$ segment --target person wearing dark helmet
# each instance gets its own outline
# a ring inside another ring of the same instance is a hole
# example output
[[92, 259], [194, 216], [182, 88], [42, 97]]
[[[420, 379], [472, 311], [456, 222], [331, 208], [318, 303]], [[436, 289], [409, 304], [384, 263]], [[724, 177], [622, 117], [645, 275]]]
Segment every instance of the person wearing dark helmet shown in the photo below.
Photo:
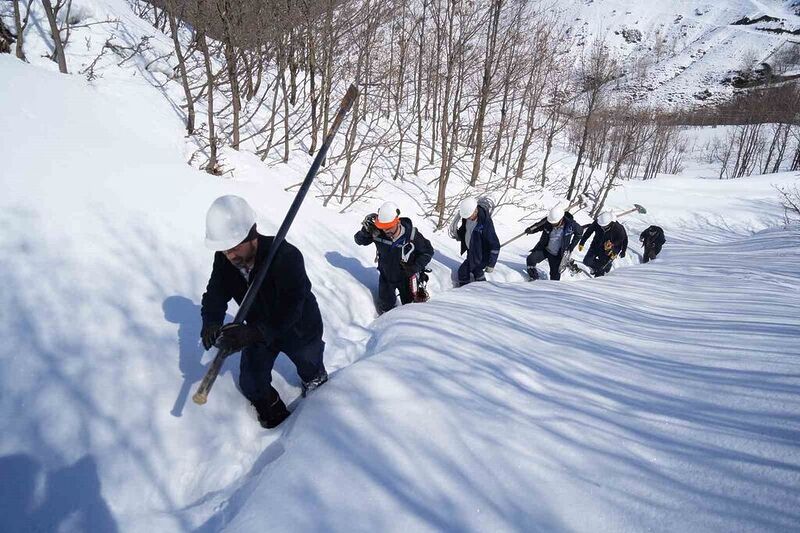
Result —
[[666, 241], [663, 229], [658, 226], [651, 225], [640, 234], [640, 241], [643, 245], [644, 248], [642, 262], [646, 263], [656, 258]]
[[500, 248], [500, 242], [495, 230], [491, 215], [485, 207], [479, 204], [478, 199], [471, 197], [467, 197], [460, 202], [459, 209], [461, 223], [456, 232], [455, 237], [461, 244], [461, 255], [466, 252], [467, 256], [458, 269], [458, 285], [463, 286], [473, 281], [485, 281], [485, 273], [493, 271], [499, 256]]
[[582, 251], [585, 243], [590, 236], [594, 235], [592, 242], [584, 258], [583, 263], [592, 270], [593, 276], [598, 277], [602, 276], [610, 271], [613, 261], [618, 257], [625, 257], [628, 243], [627, 233], [622, 225], [616, 221], [613, 212], [606, 211], [601, 213], [585, 232], [580, 241], [579, 250]]
[[560, 206], [554, 206], [545, 218], [526, 229], [525, 233], [532, 234], [541, 231], [542, 234], [538, 243], [531, 251], [526, 260], [529, 279], [534, 280], [540, 279], [536, 265], [546, 259], [548, 261], [550, 280], [560, 280], [561, 274], [561, 265], [565, 255], [569, 255], [577, 245], [582, 234], [582, 228], [574, 219], [572, 215]]
[[254, 303], [243, 323], [223, 324], [228, 303], [232, 298], [240, 305], [250, 284], [262, 266], [274, 238], [257, 233], [256, 213], [242, 197], [230, 195], [217, 198], [208, 210], [206, 221], [206, 246], [215, 252], [212, 272], [201, 305], [202, 326], [201, 337], [205, 350], [215, 346], [229, 354], [241, 350], [239, 386], [242, 393], [255, 407], [260, 424], [267, 429], [277, 426], [290, 414], [275, 388], [271, 384], [271, 373], [278, 354], [283, 351], [294, 364], [301, 379], [303, 396], [326, 382], [328, 377], [323, 361], [324, 346], [322, 318], [307, 275], [302, 254], [296, 247], [285, 241], [279, 247]]
[[425, 268], [433, 256], [434, 250], [431, 244], [412, 223], [409, 218], [400, 217], [400, 211], [394, 202], [388, 201], [381, 205], [377, 213], [370, 213], [363, 219], [361, 229], [353, 236], [357, 245], [366, 246], [376, 244], [378, 269], [380, 275], [377, 308], [379, 315], [396, 307], [398, 292], [403, 305], [414, 301], [414, 295], [411, 290], [410, 278], [426, 279]]

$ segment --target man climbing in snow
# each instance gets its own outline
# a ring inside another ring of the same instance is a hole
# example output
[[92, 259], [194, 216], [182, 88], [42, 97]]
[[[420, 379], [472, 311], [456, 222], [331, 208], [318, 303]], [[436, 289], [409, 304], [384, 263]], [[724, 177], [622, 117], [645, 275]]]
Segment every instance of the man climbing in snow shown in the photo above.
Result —
[[594, 235], [592, 242], [583, 260], [584, 264], [591, 269], [594, 276], [599, 277], [609, 272], [613, 262], [618, 256], [625, 257], [628, 241], [627, 233], [622, 225], [616, 221], [613, 212], [606, 211], [601, 213], [584, 234], [580, 241], [579, 250], [582, 251], [585, 243], [590, 236]]
[[497, 262], [500, 250], [500, 242], [496, 233], [490, 213], [486, 206], [479, 204], [478, 200], [472, 197], [467, 197], [460, 202], [459, 209], [459, 214], [462, 220], [455, 237], [461, 244], [461, 254], [467, 253], [467, 257], [458, 269], [458, 285], [462, 286], [470, 283], [472, 277], [476, 281], [485, 281], [485, 272], [492, 272]]
[[569, 256], [577, 245], [582, 235], [582, 227], [574, 220], [573, 216], [560, 206], [554, 206], [546, 217], [526, 229], [524, 233], [531, 234], [541, 231], [542, 234], [539, 241], [526, 259], [528, 273], [531, 280], [537, 280], [539, 275], [536, 265], [547, 258], [551, 280], [560, 280], [561, 274], [561, 266], [565, 255]]
[[413, 225], [409, 218], [399, 216], [400, 211], [395, 203], [388, 201], [381, 205], [377, 213], [371, 213], [364, 218], [361, 229], [353, 236], [357, 245], [366, 246], [374, 243], [376, 247], [379, 276], [379, 286], [377, 307], [380, 315], [396, 306], [397, 293], [399, 293], [402, 304], [413, 303], [415, 296], [412, 291], [412, 282], [427, 280], [425, 268], [431, 260], [434, 250], [431, 244]]
[[256, 214], [245, 199], [228, 194], [215, 200], [207, 212], [205, 245], [215, 252], [212, 272], [202, 301], [201, 312], [203, 323], [201, 334], [203, 347], [207, 350], [215, 346], [230, 354], [241, 350], [239, 385], [242, 393], [255, 407], [262, 427], [272, 428], [280, 424], [290, 414], [271, 382], [271, 372], [279, 352], [284, 352], [294, 364], [301, 379], [303, 396], [326, 382], [328, 377], [323, 361], [323, 325], [320, 312], [305, 270], [303, 256], [297, 248], [285, 241], [279, 247], [255, 301], [244, 322], [222, 325], [229, 301], [233, 299], [240, 305], [250, 283], [254, 279], [270, 248], [273, 238], [257, 233]]
[[666, 241], [663, 229], [658, 226], [651, 225], [640, 234], [640, 241], [643, 245], [644, 249], [642, 262], [646, 263], [656, 258]]

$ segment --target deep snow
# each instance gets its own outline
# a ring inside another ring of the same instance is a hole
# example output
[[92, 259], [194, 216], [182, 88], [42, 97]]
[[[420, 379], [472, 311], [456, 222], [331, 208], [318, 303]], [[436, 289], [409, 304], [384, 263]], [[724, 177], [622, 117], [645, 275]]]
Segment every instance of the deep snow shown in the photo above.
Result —
[[[241, 194], [257, 206], [264, 232], [275, 231], [293, 195], [283, 190], [301, 178], [311, 160], [295, 152], [287, 166], [267, 167], [250, 154], [225, 153], [235, 177], [213, 178], [184, 164], [186, 146], [179, 115], [145, 79], [110, 75], [91, 84], [76, 76], [64, 76], [0, 56], [0, 134], [0, 322], [6, 343], [0, 349], [0, 531], [121, 531], [402, 530], [789, 530], [800, 521], [797, 490], [800, 480], [800, 388], [798, 227], [785, 228], [774, 184], [796, 183], [797, 172], [722, 182], [696, 162], [684, 175], [628, 184], [611, 194], [611, 205], [621, 210], [636, 202], [648, 206], [649, 215], [624, 218], [632, 239], [631, 252], [606, 279], [526, 283], [523, 275], [524, 255], [536, 239], [522, 238], [504, 250], [489, 283], [451, 291], [451, 274], [460, 262], [456, 243], [422, 219], [413, 182], [382, 187], [435, 243], [431, 303], [396, 310], [376, 320], [372, 299], [377, 283], [373, 248], [356, 247], [351, 239], [369, 202], [342, 216], [310, 195], [287, 239], [302, 249], [323, 314], [331, 382], [301, 403], [280, 431], [262, 431], [235, 385], [238, 357], [230, 359], [204, 408], [188, 401], [208, 362], [199, 345], [199, 303], [212, 263], [202, 241], [205, 210], [219, 194]], [[657, 263], [638, 265], [636, 234], [651, 222], [665, 227], [669, 242]], [[280, 358], [273, 382], [288, 402], [299, 396], [299, 381], [290, 362]], [[502, 242], [522, 230], [522, 210], [504, 207], [496, 221]]]

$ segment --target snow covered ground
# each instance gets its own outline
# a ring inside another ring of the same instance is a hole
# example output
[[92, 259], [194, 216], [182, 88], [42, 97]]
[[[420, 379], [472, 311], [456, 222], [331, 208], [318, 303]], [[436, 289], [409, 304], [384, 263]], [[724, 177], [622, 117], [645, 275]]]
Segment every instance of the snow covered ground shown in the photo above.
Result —
[[[600, 37], [619, 59], [626, 75], [617, 83], [615, 88], [651, 105], [680, 107], [700, 103], [694, 96], [706, 90], [710, 93], [703, 96], [711, 101], [724, 100], [734, 92], [731, 86], [721, 84], [731, 71], [750, 68], [752, 63], [770, 62], [770, 56], [785, 43], [800, 41], [796, 35], [765, 32], [758, 28], [778, 28], [790, 31], [800, 28], [800, 20], [794, 0], [732, 0], [720, 1], [672, 0], [667, 2], [655, 0], [568, 0], [557, 3], [574, 33], [588, 43]], [[764, 15], [779, 19], [779, 23], [762, 23], [751, 25], [733, 25], [745, 16], [755, 20]]]
[[[452, 291], [451, 274], [460, 262], [456, 243], [420, 219], [412, 182], [389, 191], [435, 245], [431, 303], [400, 308], [376, 320], [372, 299], [377, 283], [373, 249], [356, 247], [351, 238], [370, 203], [343, 215], [309, 195], [288, 238], [302, 250], [323, 314], [331, 382], [301, 403], [279, 431], [263, 431], [236, 387], [238, 357], [230, 358], [205, 407], [188, 401], [208, 362], [199, 345], [199, 303], [212, 263], [202, 242], [205, 211], [217, 195], [244, 195], [260, 211], [262, 232], [275, 230], [294, 194], [284, 191], [304, 174], [310, 159], [296, 152], [288, 165], [266, 168], [251, 154], [226, 153], [236, 177], [215, 178], [186, 166], [181, 118], [145, 79], [109, 76], [92, 84], [77, 76], [62, 76], [0, 54], [0, 255], [0, 321], [5, 340], [0, 351], [0, 531], [151, 531], [596, 530], [787, 531], [800, 524], [800, 311], [799, 229], [785, 226], [774, 185], [796, 183], [797, 172], [722, 182], [698, 164], [681, 176], [629, 183], [613, 193], [609, 203], [620, 211], [637, 201], [648, 207], [648, 215], [626, 217], [633, 250], [606, 279], [527, 283], [523, 276], [524, 256], [535, 238], [520, 239], [504, 250], [491, 282]], [[669, 242], [654, 264], [638, 265], [636, 234], [652, 222], [665, 228]], [[280, 358], [274, 382], [287, 402], [299, 396], [299, 382], [290, 361]], [[520, 209], [502, 209], [497, 220], [501, 241], [521, 232]]]

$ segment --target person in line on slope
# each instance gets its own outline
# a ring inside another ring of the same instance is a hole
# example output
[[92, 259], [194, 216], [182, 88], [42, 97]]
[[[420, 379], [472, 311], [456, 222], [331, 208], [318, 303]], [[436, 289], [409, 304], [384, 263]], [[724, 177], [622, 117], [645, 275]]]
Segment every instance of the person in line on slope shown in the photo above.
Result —
[[207, 212], [205, 245], [215, 252], [212, 272], [201, 305], [202, 326], [201, 335], [203, 347], [207, 350], [214, 346], [229, 353], [241, 350], [239, 386], [242, 393], [256, 408], [260, 424], [265, 428], [274, 428], [291, 414], [271, 383], [271, 374], [278, 352], [284, 352], [295, 365], [302, 382], [302, 392], [304, 396], [327, 381], [328, 377], [323, 361], [324, 346], [322, 317], [305, 270], [303, 255], [296, 247], [285, 241], [279, 247], [255, 301], [244, 322], [222, 325], [229, 301], [233, 299], [240, 305], [248, 287], [263, 264], [274, 237], [258, 234], [255, 213], [247, 201], [238, 196], [228, 195], [216, 199]]
[[578, 244], [582, 234], [582, 227], [574, 219], [572, 215], [560, 206], [554, 206], [546, 217], [526, 229], [524, 233], [531, 234], [541, 231], [541, 236], [539, 241], [528, 256], [526, 260], [528, 273], [531, 281], [539, 279], [539, 275], [536, 265], [546, 259], [548, 261], [551, 280], [560, 280], [561, 274], [561, 266], [565, 254], [570, 254]]
[[409, 218], [399, 216], [400, 211], [395, 203], [388, 201], [381, 205], [377, 213], [370, 213], [363, 219], [361, 228], [354, 236], [355, 243], [364, 247], [374, 243], [377, 251], [377, 262], [380, 275], [377, 307], [380, 314], [395, 308], [398, 291], [402, 304], [412, 303], [413, 299], [410, 283], [411, 276], [425, 276], [425, 268], [433, 257], [434, 250], [431, 244], [413, 225]]
[[466, 258], [458, 270], [458, 286], [469, 284], [472, 276], [477, 281], [485, 281], [485, 272], [492, 272], [497, 262], [500, 250], [500, 242], [495, 230], [491, 215], [488, 210], [473, 197], [467, 197], [460, 202], [459, 209], [459, 214], [462, 220], [461, 224], [456, 233], [456, 238], [461, 244], [461, 254], [467, 253]]
[[640, 234], [640, 242], [642, 242], [644, 249], [642, 262], [646, 263], [656, 258], [666, 241], [663, 229], [659, 226], [651, 225]]
[[613, 262], [618, 256], [625, 257], [628, 241], [627, 233], [622, 225], [616, 221], [613, 212], [605, 211], [600, 214], [583, 235], [579, 244], [579, 250], [582, 251], [585, 243], [590, 236], [594, 235], [592, 242], [582, 262], [591, 269], [595, 277], [599, 277], [609, 272]]

